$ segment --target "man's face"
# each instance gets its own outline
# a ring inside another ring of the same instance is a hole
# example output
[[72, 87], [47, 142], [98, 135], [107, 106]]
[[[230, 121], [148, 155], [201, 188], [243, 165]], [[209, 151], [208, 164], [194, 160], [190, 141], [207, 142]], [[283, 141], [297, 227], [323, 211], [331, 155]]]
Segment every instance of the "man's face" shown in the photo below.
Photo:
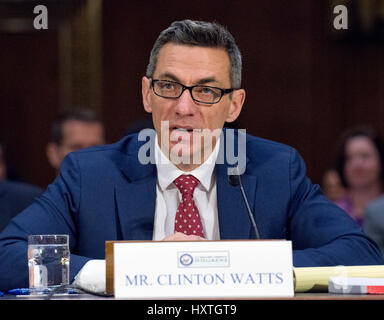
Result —
[[102, 125], [99, 123], [91, 123], [75, 120], [70, 120], [63, 123], [62, 130], [63, 137], [60, 144], [56, 144], [52, 143], [48, 146], [47, 152], [48, 158], [52, 166], [57, 170], [60, 166], [61, 162], [68, 153], [85, 148], [98, 145], [104, 144], [104, 131]]
[[[191, 155], [197, 152], [204, 153], [204, 146], [200, 143], [196, 145], [191, 129], [199, 130], [208, 129], [212, 131], [216, 129], [222, 129], [224, 122], [232, 122], [237, 118], [241, 110], [245, 97], [245, 90], [237, 90], [231, 94], [225, 94], [218, 103], [210, 105], [199, 103], [193, 100], [189, 91], [185, 90], [178, 99], [168, 99], [155, 95], [151, 87], [151, 80], [143, 76], [142, 84], [143, 102], [146, 111], [152, 113], [153, 123], [158, 136], [160, 147], [163, 138], [169, 136], [169, 151], [180, 142], [171, 140], [173, 136], [181, 136], [183, 140], [188, 137], [192, 143], [188, 145], [187, 151]], [[228, 55], [224, 49], [182, 45], [168, 43], [162, 47], [159, 53], [157, 64], [153, 79], [169, 80], [178, 82], [188, 86], [200, 84], [226, 89], [231, 88], [230, 77], [230, 64]], [[161, 132], [161, 121], [169, 121], [169, 129], [168, 136]], [[178, 130], [182, 128], [190, 131]]]

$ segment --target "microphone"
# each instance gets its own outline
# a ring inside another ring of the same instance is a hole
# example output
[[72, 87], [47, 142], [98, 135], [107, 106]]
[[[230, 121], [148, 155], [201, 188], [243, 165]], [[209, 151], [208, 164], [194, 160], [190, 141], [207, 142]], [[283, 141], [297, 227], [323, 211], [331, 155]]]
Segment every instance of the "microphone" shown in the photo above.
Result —
[[235, 170], [236, 174], [230, 174], [228, 175], [229, 183], [233, 186], [239, 186], [242, 194], [243, 199], [245, 203], [248, 215], [249, 218], [256, 237], [256, 239], [260, 239], [260, 235], [252, 212], [250, 208], [248, 200], [242, 183], [241, 176], [238, 172], [238, 168], [236, 166]]

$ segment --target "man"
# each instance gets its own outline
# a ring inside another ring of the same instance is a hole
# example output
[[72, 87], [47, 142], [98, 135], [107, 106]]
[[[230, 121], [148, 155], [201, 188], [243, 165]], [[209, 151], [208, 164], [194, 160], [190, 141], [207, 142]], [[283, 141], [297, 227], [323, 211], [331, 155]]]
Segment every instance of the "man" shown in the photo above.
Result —
[[71, 152], [89, 147], [100, 145], [105, 143], [103, 124], [97, 116], [92, 111], [82, 109], [62, 113], [52, 126], [52, 133], [51, 142], [48, 143], [46, 149], [46, 155], [51, 166], [58, 172], [62, 161], [67, 154]]
[[[152, 50], [146, 76], [142, 80], [142, 92], [144, 109], [151, 113], [156, 132], [155, 139], [143, 140], [143, 135], [133, 134], [112, 145], [93, 148], [72, 153], [64, 159], [59, 176], [42, 197], [17, 217], [0, 236], [0, 289], [26, 286], [28, 277], [25, 259], [27, 252], [26, 241], [28, 234], [70, 234], [70, 276], [77, 286], [96, 292], [103, 292], [105, 267], [104, 256], [106, 240], [189, 240], [246, 239], [255, 238], [240, 191], [228, 182], [229, 162], [225, 157], [233, 142], [243, 157], [246, 150], [246, 165], [242, 180], [261, 238], [268, 239], [286, 238], [293, 241], [293, 262], [296, 267], [308, 266], [382, 264], [382, 258], [376, 245], [368, 238], [345, 212], [329, 202], [305, 175], [304, 162], [294, 149], [281, 144], [246, 135], [245, 145], [241, 143], [240, 130], [232, 140], [225, 130], [219, 134], [225, 122], [232, 122], [239, 116], [245, 97], [245, 92], [241, 87], [241, 56], [232, 36], [225, 28], [217, 24], [187, 20], [174, 23], [160, 34]], [[212, 133], [212, 146], [200, 142], [206, 140], [205, 129]], [[147, 150], [152, 154], [151, 161], [146, 162]]]

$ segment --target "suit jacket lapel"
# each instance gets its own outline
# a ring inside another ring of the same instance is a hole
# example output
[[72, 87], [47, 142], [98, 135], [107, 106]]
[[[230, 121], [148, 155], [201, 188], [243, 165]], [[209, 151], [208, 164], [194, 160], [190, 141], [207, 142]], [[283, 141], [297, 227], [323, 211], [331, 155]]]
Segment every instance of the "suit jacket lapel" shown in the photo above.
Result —
[[127, 179], [115, 187], [115, 195], [117, 211], [117, 222], [120, 226], [122, 239], [127, 240], [152, 240], [155, 213], [156, 193], [156, 173], [143, 180], [129, 182]]
[[[116, 225], [117, 233], [117, 237], [126, 240], [152, 240], [155, 213], [156, 195], [156, 182], [157, 176], [156, 165], [152, 163], [146, 164], [140, 164], [138, 157], [139, 148], [144, 144], [137, 141], [131, 141], [130, 150], [126, 150], [127, 153], [122, 153], [117, 161], [122, 173], [125, 178], [120, 179], [119, 183], [116, 184], [115, 189]], [[154, 139], [150, 140], [152, 144]]]
[[[239, 186], [232, 186], [228, 180], [227, 165], [218, 164], [216, 167], [217, 191], [218, 213], [219, 218], [220, 238], [223, 239], [250, 239], [252, 233], [251, 224], [248, 216], [247, 211]], [[242, 177], [242, 182], [252, 211], [254, 211], [254, 206], [256, 194], [257, 182], [257, 178], [254, 176], [243, 174]], [[257, 224], [257, 213], [255, 219]]]

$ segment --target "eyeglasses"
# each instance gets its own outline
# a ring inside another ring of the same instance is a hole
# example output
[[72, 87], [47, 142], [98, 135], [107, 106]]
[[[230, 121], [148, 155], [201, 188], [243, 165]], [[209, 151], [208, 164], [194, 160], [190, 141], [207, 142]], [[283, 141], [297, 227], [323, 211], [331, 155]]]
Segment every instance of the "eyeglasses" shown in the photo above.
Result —
[[154, 93], [158, 96], [169, 99], [176, 99], [180, 97], [187, 88], [190, 92], [191, 96], [194, 101], [205, 104], [215, 104], [219, 102], [224, 95], [232, 92], [236, 89], [232, 88], [226, 89], [202, 85], [186, 86], [178, 82], [173, 81], [165, 80], [152, 79], [151, 83]]

